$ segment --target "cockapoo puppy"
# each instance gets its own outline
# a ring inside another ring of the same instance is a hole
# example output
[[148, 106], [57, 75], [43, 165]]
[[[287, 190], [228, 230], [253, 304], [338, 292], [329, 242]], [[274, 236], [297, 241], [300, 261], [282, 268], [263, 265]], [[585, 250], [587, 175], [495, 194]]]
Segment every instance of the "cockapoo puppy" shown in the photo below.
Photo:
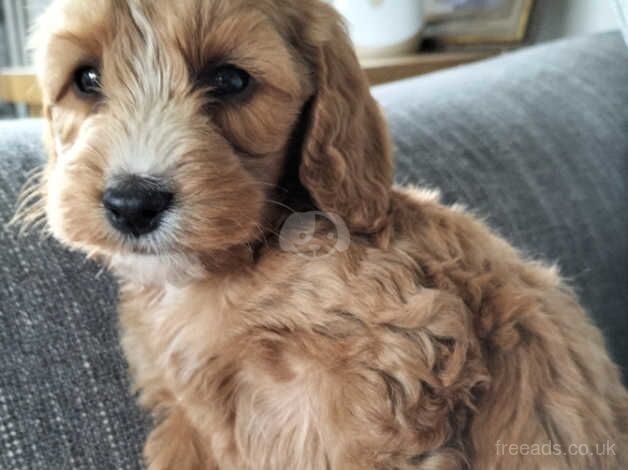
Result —
[[[154, 412], [155, 424], [143, 453], [149, 469], [300, 469], [628, 469], [628, 396], [600, 335], [554, 269], [527, 260], [478, 221], [458, 208], [443, 207], [430, 192], [392, 185], [392, 152], [386, 128], [337, 13], [320, 0], [56, 0], [42, 19], [36, 38], [38, 75], [43, 92], [49, 160], [39, 184], [26, 197], [23, 217], [28, 223], [43, 213], [54, 237], [104, 263], [119, 277], [121, 338], [141, 405]], [[553, 452], [522, 451], [549, 443]], [[572, 452], [574, 445], [594, 450], [590, 453]]]

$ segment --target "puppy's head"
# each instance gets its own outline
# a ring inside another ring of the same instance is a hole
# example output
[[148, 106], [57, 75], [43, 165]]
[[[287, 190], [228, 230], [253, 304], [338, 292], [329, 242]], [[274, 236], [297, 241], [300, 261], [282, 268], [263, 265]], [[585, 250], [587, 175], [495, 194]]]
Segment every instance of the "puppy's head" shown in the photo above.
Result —
[[38, 75], [43, 92], [49, 160], [43, 190], [48, 225], [57, 238], [72, 246], [107, 257], [147, 255], [157, 257], [178, 254], [195, 256], [211, 267], [212, 261], [262, 239], [292, 196], [286, 189], [298, 186], [317, 210], [338, 214], [353, 232], [375, 233], [385, 225], [391, 179], [391, 160], [385, 126], [336, 12], [319, 0], [99, 0], [56, 0], [43, 18], [36, 38]]

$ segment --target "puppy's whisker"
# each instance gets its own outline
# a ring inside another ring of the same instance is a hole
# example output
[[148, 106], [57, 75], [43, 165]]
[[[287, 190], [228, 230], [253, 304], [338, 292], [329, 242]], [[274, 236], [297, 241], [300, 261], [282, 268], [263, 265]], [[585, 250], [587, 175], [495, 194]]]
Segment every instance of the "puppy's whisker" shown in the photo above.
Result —
[[10, 225], [14, 225], [22, 219], [29, 215], [33, 213], [43, 213], [45, 208], [44, 200], [41, 194], [33, 194], [22, 200], [18, 202], [16, 206], [14, 215], [11, 221], [10, 220]]
[[40, 180], [43, 176], [45, 172], [45, 168], [44, 166], [41, 166], [33, 168], [25, 173], [26, 179], [24, 185], [25, 187], [29, 185], [34, 180]]
[[266, 199], [266, 202], [280, 207], [285, 209], [289, 211], [293, 214], [297, 213], [298, 212], [286, 204], [270, 199]]
[[21, 194], [18, 198], [16, 202], [16, 210], [24, 209], [24, 207], [29, 205], [38, 199], [41, 199], [43, 195], [40, 188], [31, 188]]
[[35, 201], [42, 198], [43, 194], [40, 188], [33, 188], [25, 192], [18, 198], [17, 205], [17, 209], [22, 209], [26, 206], [31, 205]]
[[263, 233], [265, 242], [266, 240], [265, 235], [270, 234], [276, 236], [280, 236], [280, 233], [275, 230], [274, 228], [266, 226], [260, 225], [262, 224], [257, 224], [259, 228], [259, 230]]
[[45, 174], [43, 167], [38, 167], [29, 171], [27, 178], [17, 199], [15, 212], [13, 216], [9, 221], [6, 227], [19, 227], [18, 235], [22, 236], [35, 227], [41, 229], [39, 223], [43, 220], [45, 226], [45, 193], [43, 189]]
[[19, 237], [23, 237], [30, 233], [38, 233], [41, 235], [41, 239], [47, 238], [44, 236], [45, 220], [40, 220], [38, 221], [30, 221], [22, 223], [20, 228], [17, 233]]
[[267, 241], [266, 235], [267, 231], [261, 224], [257, 223], [255, 223], [255, 226], [258, 231], [263, 242], [266, 243]]
[[44, 221], [45, 223], [45, 213], [38, 211], [33, 211], [26, 213], [22, 216], [21, 221], [22, 225], [31, 226], [36, 225], [34, 224]]
[[43, 204], [39, 204], [35, 205], [26, 205], [18, 208], [12, 219], [8, 222], [7, 227], [17, 227], [19, 236], [23, 236], [33, 230], [38, 231], [42, 229], [46, 226], [46, 219], [45, 208]]
[[259, 182], [260, 185], [269, 187], [273, 189], [277, 189], [283, 192], [287, 193], [289, 190], [283, 186], [276, 184], [265, 182]]
[[26, 179], [23, 185], [21, 193], [22, 193], [36, 189], [43, 180], [44, 176], [43, 170], [40, 169], [36, 172], [32, 172]]
[[27, 188], [34, 184], [38, 184], [43, 181], [45, 174], [45, 167], [38, 167], [31, 170], [27, 173], [25, 181], [22, 188], [22, 193]]
[[87, 251], [85, 257], [86, 255], [86, 259], [92, 260], [95, 259], [95, 258], [98, 253], [98, 249], [96, 248], [94, 248]]
[[51, 238], [52, 234], [47, 225], [47, 221], [44, 217], [42, 219], [31, 225], [26, 229], [19, 232], [19, 236], [23, 237], [30, 233], [37, 234], [37, 238], [39, 242], [43, 242]]

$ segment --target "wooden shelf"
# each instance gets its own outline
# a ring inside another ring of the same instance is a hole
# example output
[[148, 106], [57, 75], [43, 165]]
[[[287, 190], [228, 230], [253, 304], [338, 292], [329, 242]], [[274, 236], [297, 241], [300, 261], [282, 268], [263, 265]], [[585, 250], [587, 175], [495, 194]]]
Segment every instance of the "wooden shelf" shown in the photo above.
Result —
[[24, 103], [30, 105], [37, 106], [41, 105], [41, 94], [33, 70], [29, 68], [4, 68], [0, 70], [0, 100], [15, 103]]
[[363, 59], [361, 62], [369, 81], [373, 85], [380, 84], [411, 77], [484, 59], [495, 55], [495, 52], [479, 51], [469, 52], [429, 53], [417, 54], [399, 57], [378, 59]]
[[[450, 53], [432, 53], [418, 54], [392, 58], [378, 59], [368, 59], [362, 60], [362, 66], [369, 80], [372, 85], [384, 83], [419, 75], [475, 61], [481, 60], [494, 55], [494, 52], [454, 52]], [[41, 95], [33, 70], [29, 68], [6, 68], [0, 70], [0, 100], [15, 103], [24, 103], [36, 109], [41, 105]]]

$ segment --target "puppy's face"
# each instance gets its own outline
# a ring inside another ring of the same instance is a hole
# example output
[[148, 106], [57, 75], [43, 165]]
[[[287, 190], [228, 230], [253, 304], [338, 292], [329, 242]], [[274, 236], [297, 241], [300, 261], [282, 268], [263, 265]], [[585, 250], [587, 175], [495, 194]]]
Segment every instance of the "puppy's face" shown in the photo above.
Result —
[[[145, 255], [165, 257], [176, 254], [194, 255], [210, 263], [213, 257], [258, 240], [270, 226], [278, 206], [278, 184], [289, 164], [299, 159], [301, 182], [321, 210], [333, 210], [355, 221], [349, 225], [367, 229], [382, 220], [381, 202], [369, 202], [374, 195], [386, 199], [387, 192], [372, 186], [380, 180], [361, 173], [382, 174], [384, 186], [388, 184], [390, 164], [383, 125], [335, 12], [317, 0], [127, 0], [57, 0], [46, 14], [36, 40], [38, 71], [43, 91], [50, 158], [46, 174], [44, 191], [47, 222], [55, 236], [69, 245], [107, 257]], [[370, 192], [363, 209], [354, 211], [348, 198], [357, 198]], [[345, 144], [354, 150], [335, 150]], [[355, 134], [356, 122], [363, 128]]]

